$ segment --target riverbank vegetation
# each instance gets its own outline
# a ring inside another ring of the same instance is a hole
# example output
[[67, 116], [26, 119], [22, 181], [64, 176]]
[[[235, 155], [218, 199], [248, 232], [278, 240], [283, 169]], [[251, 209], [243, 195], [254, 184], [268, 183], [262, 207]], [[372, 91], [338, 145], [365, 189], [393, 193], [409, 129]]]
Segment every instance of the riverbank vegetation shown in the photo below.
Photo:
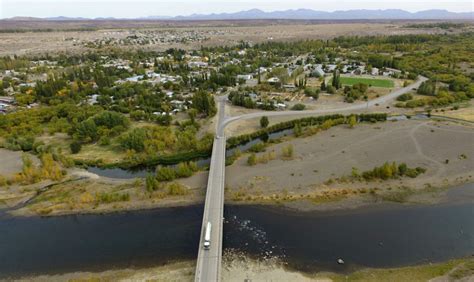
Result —
[[371, 181], [380, 179], [381, 180], [394, 179], [405, 176], [415, 178], [419, 175], [426, 172], [426, 169], [420, 167], [412, 168], [408, 167], [405, 163], [396, 164], [395, 162], [390, 163], [386, 161], [382, 166], [376, 167], [371, 170], [366, 171], [359, 173], [357, 168], [353, 167], [352, 170], [352, 178], [362, 180]]
[[66, 171], [62, 169], [61, 165], [56, 161], [54, 159], [52, 154], [48, 153], [42, 153], [40, 156], [40, 164], [34, 164], [30, 156], [26, 154], [22, 155], [22, 160], [23, 164], [21, 172], [17, 173], [11, 177], [1, 176], [0, 174], [0, 187], [7, 186], [15, 184], [26, 185], [37, 183], [41, 181], [46, 180], [59, 181], [66, 175]]

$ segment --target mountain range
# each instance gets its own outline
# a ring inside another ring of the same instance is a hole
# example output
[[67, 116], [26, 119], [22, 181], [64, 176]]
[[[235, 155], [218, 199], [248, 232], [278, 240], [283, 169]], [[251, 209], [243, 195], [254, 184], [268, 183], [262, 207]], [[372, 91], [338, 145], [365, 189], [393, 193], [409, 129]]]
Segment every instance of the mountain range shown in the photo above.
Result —
[[[152, 16], [136, 18], [140, 20], [233, 20], [247, 20], [270, 19], [308, 20], [381, 20], [385, 19], [400, 20], [474, 20], [474, 12], [472, 11], [459, 13], [435, 9], [416, 12], [410, 12], [399, 9], [373, 10], [364, 9], [354, 10], [343, 10], [331, 12], [313, 10], [309, 9], [300, 9], [277, 11], [267, 12], [257, 9], [252, 9], [233, 13], [192, 14], [185, 16], [177, 16], [173, 17], [167, 16]], [[74, 18], [59, 16], [61, 17], [45, 18], [43, 19], [56, 21], [73, 20], [91, 20], [87, 18]], [[118, 18], [96, 18], [93, 20], [113, 20]], [[26, 18], [21, 18], [23, 20]]]
[[249, 10], [232, 13], [194, 14], [186, 16], [168, 17], [152, 16], [144, 19], [162, 19], [185, 20], [227, 20], [250, 19], [278, 19], [323, 20], [329, 20], [378, 19], [459, 19], [474, 20], [474, 12], [457, 13], [444, 10], [426, 10], [413, 13], [399, 9], [375, 10], [352, 10], [328, 12], [308, 9], [301, 9], [267, 12], [257, 9]]

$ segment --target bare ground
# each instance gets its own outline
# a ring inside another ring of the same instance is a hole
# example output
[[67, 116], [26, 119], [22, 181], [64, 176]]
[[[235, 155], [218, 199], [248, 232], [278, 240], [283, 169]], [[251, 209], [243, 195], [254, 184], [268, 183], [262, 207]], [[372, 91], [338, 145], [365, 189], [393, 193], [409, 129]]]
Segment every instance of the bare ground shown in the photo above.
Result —
[[[129, 46], [118, 46], [125, 48], [132, 49], [165, 50], [169, 48], [195, 49], [201, 46], [234, 45], [243, 40], [257, 43], [271, 40], [286, 41], [313, 39], [327, 39], [344, 35], [382, 35], [435, 33], [446, 32], [434, 29], [411, 29], [403, 27], [406, 22], [353, 22], [345, 23], [337, 22], [333, 23], [297, 21], [292, 22], [284, 21], [265, 21], [259, 24], [254, 21], [245, 21], [225, 23], [217, 21], [194, 23], [190, 22], [178, 23], [147, 22], [143, 23], [132, 21], [125, 22], [125, 25], [120, 25], [120, 21], [98, 26], [99, 30], [93, 31], [67, 31], [45, 32], [0, 33], [0, 56], [50, 53], [64, 52], [73, 53], [83, 52], [91, 49], [86, 48], [84, 44], [96, 40], [108, 38], [123, 38], [128, 35], [127, 31], [138, 28], [156, 31], [167, 31], [186, 32], [190, 30], [200, 32], [209, 36], [208, 40], [201, 42], [193, 42], [188, 44], [174, 43], [160, 43], [147, 45]], [[36, 22], [2, 21], [1, 23], [5, 28], [14, 29], [26, 24], [28, 28], [40, 28], [45, 25], [51, 29], [83, 28], [85, 26], [75, 26], [70, 22], [57, 22], [58, 26], [47, 26], [55, 23], [47, 22]], [[89, 24], [85, 27], [95, 27], [94, 23], [82, 22], [80, 24]]]

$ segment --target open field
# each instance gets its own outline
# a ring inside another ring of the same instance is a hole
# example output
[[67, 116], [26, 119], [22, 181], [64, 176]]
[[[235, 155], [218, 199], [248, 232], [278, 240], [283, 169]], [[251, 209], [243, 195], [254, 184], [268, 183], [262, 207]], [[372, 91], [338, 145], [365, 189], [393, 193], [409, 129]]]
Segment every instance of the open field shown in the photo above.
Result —
[[452, 108], [452, 110], [444, 111], [435, 111], [432, 113], [433, 115], [446, 116], [445, 117], [458, 119], [465, 120], [472, 122], [474, 122], [474, 106], [472, 102], [470, 102], [456, 110]]
[[0, 33], [0, 56], [16, 54], [18, 55], [59, 52], [75, 53], [93, 50], [85, 46], [89, 43], [100, 40], [118, 40], [146, 32], [152, 32], [156, 38], [168, 34], [185, 38], [189, 32], [206, 39], [186, 43], [170, 42], [123, 46], [110, 46], [129, 49], [164, 50], [171, 48], [198, 49], [202, 46], [233, 45], [238, 44], [241, 40], [257, 43], [270, 40], [287, 41], [314, 39], [327, 39], [344, 35], [389, 35], [437, 33], [445, 33], [445, 30], [431, 29], [413, 29], [404, 27], [407, 21], [387, 21], [383, 22], [345, 21], [335, 22], [321, 21], [274, 21], [270, 20], [252, 21], [203, 21], [198, 23], [191, 21], [177, 22], [155, 21], [66, 21], [62, 22], [40, 21], [23, 21], [1, 20], [2, 29], [7, 30], [17, 29], [22, 30], [33, 30], [49, 29], [58, 31], [46, 32], [40, 32]]
[[341, 76], [340, 79], [342, 84], [351, 86], [358, 83], [363, 83], [370, 86], [374, 87], [378, 87], [389, 88], [394, 87], [394, 83], [393, 81], [389, 79], [369, 78], [357, 77], [353, 77]]

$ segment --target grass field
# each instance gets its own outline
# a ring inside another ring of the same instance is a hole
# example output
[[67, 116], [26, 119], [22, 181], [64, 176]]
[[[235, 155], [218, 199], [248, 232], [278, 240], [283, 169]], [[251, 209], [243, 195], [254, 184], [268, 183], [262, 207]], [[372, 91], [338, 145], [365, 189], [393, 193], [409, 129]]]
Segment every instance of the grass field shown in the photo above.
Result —
[[351, 86], [358, 83], [362, 83], [366, 84], [370, 86], [377, 87], [391, 88], [394, 87], [394, 83], [392, 80], [384, 79], [374, 79], [370, 78], [354, 77], [342, 77], [341, 75], [340, 79], [342, 84], [345, 85], [349, 85]]

